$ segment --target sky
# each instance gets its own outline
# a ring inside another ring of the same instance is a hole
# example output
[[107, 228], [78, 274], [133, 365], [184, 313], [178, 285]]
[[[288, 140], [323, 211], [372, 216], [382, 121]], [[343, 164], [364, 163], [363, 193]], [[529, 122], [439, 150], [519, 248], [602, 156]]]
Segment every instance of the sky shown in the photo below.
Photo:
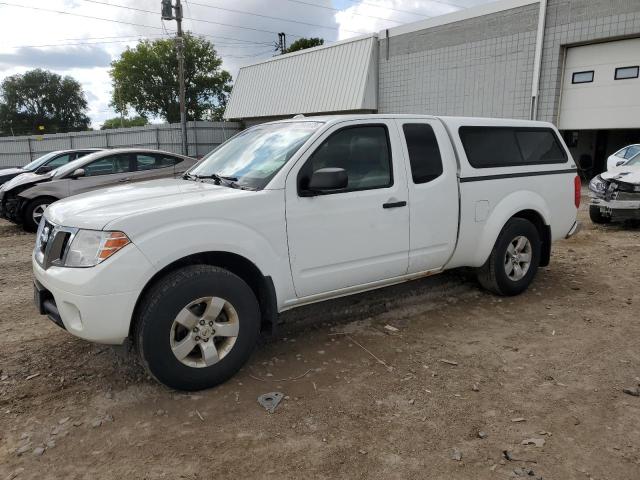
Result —
[[[62, 75], [70, 75], [82, 84], [88, 103], [92, 127], [99, 128], [103, 121], [117, 115], [109, 106], [112, 88], [109, 73], [110, 63], [129, 47], [134, 47], [139, 40], [167, 37], [175, 34], [175, 21], [161, 21], [159, 0], [0, 0], [0, 17], [3, 21], [0, 31], [0, 81], [10, 75], [23, 73], [34, 68], [48, 69]], [[286, 32], [288, 44], [300, 37], [321, 37], [328, 43], [349, 38], [491, 2], [491, 0], [182, 0], [184, 14], [183, 29], [204, 36], [213, 42], [226, 70], [235, 78], [241, 66], [257, 62], [274, 56], [278, 32]]]

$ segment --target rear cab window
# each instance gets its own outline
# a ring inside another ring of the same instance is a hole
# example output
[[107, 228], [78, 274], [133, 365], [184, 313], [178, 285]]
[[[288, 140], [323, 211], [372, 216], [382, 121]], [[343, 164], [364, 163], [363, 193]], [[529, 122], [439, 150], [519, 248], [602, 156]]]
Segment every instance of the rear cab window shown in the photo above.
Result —
[[443, 167], [441, 155], [437, 140], [435, 134], [431, 125], [424, 123], [405, 123], [402, 127], [410, 162], [412, 177], [414, 184], [420, 184], [427, 183], [439, 177], [443, 172]]
[[475, 126], [460, 126], [459, 133], [461, 141], [470, 165], [476, 169], [502, 167], [567, 163], [568, 157], [553, 129], [542, 127]]

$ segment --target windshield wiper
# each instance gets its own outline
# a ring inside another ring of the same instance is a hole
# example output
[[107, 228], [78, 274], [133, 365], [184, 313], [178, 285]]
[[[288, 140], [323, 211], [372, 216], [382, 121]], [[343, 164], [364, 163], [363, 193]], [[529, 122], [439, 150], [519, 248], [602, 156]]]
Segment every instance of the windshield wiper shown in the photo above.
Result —
[[224, 182], [228, 185], [239, 180], [235, 177], [229, 176], [225, 176], [214, 173], [206, 175], [197, 175], [189, 173], [184, 173], [183, 178], [187, 179], [191, 179], [193, 178], [198, 180], [205, 179], [212, 179], [218, 184]]

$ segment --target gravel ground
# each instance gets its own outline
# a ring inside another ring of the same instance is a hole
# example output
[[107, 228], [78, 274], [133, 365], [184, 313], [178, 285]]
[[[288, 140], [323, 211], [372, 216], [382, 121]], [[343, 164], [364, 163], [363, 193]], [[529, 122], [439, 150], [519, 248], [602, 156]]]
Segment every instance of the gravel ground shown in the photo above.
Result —
[[[78, 340], [37, 314], [32, 304], [30, 256], [34, 237], [7, 223], [0, 223], [0, 480], [19, 478], [143, 478], [147, 479], [264, 478], [503, 479], [523, 477], [553, 479], [635, 479], [640, 477], [640, 398], [622, 392], [640, 384], [640, 312], [640, 228], [627, 226], [593, 226], [582, 209], [581, 216], [586, 228], [575, 238], [555, 244], [551, 266], [540, 271], [531, 289], [519, 297], [501, 298], [483, 292], [468, 273], [456, 272], [290, 312], [281, 335], [260, 346], [247, 366], [234, 379], [217, 388], [191, 395], [172, 391], [151, 381], [125, 351]], [[271, 415], [255, 401], [259, 394], [274, 391], [287, 395]]]

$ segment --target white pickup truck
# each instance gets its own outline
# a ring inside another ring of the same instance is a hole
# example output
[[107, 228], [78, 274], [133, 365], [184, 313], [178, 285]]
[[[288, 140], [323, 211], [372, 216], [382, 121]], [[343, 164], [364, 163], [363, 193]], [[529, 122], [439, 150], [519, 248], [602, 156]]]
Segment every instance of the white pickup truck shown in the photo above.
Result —
[[280, 312], [302, 305], [407, 281], [457, 267], [476, 267], [481, 285], [499, 295], [515, 295], [528, 288], [539, 266], [548, 266], [552, 241], [575, 234], [581, 187], [575, 164], [556, 129], [547, 122], [406, 115], [352, 115], [298, 118], [259, 125], [243, 131], [217, 148], [179, 179], [167, 179], [114, 187], [57, 201], [48, 208], [39, 226], [33, 257], [35, 300], [39, 311], [76, 336], [98, 343], [120, 344], [130, 337], [144, 365], [157, 380], [176, 389], [193, 390], [214, 386], [231, 377], [247, 361], [261, 331], [273, 329]]

